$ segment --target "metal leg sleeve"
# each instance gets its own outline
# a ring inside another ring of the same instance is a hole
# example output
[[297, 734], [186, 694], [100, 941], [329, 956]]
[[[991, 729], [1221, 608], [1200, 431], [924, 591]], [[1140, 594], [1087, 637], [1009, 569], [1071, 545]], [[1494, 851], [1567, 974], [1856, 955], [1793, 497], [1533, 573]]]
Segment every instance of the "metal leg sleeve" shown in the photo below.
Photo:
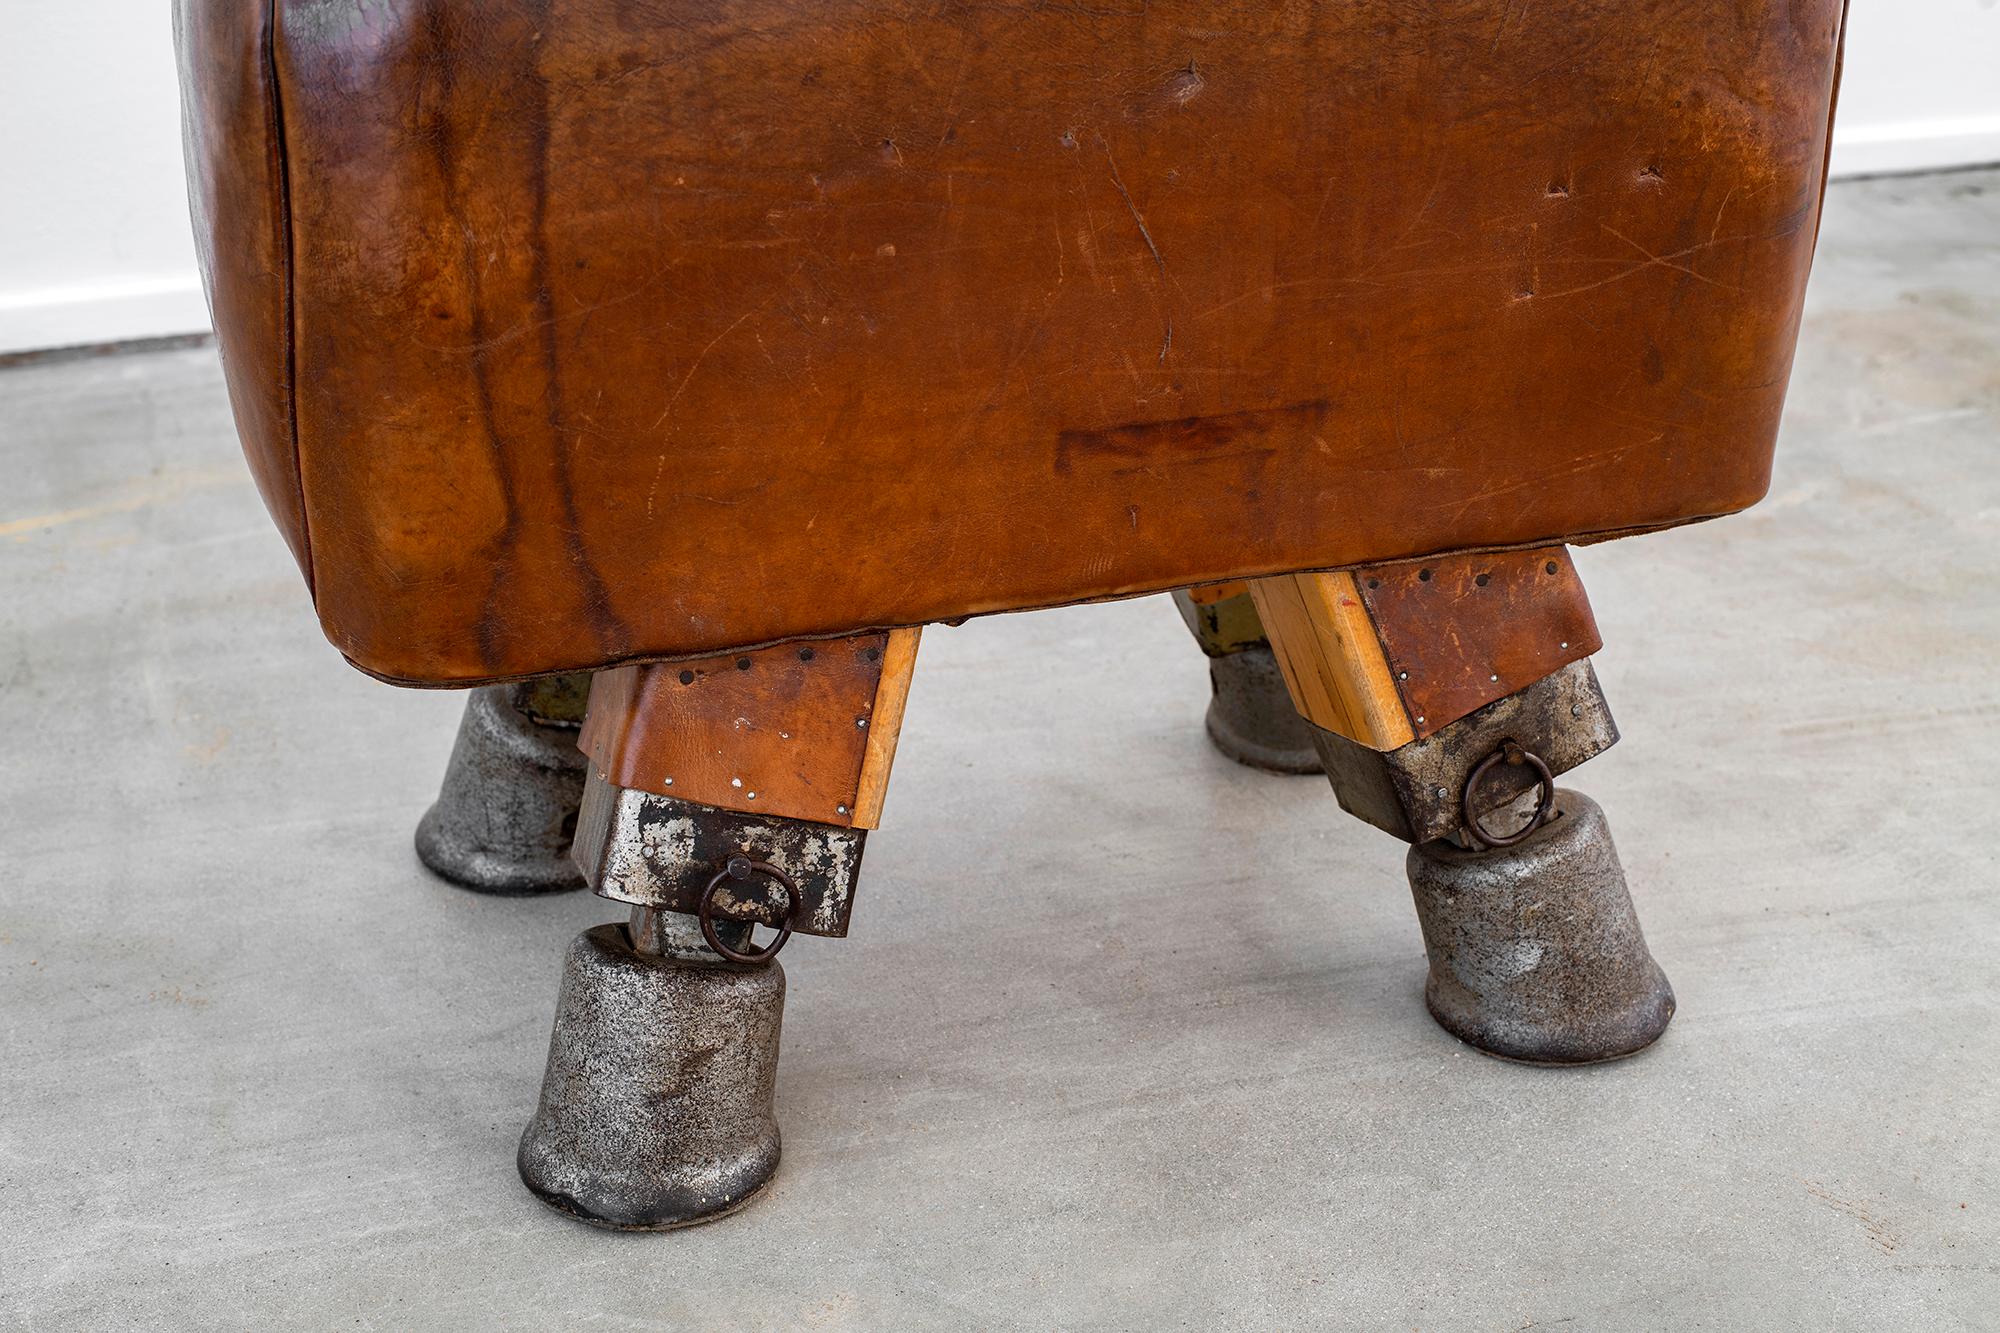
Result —
[[1308, 774], [1322, 772], [1322, 760], [1312, 740], [1313, 727], [1297, 712], [1270, 646], [1262, 644], [1210, 659], [1212, 698], [1206, 714], [1206, 732], [1223, 755], [1248, 766], [1285, 774]]
[[1322, 772], [1322, 761], [1312, 741], [1313, 728], [1298, 712], [1254, 604], [1243, 583], [1178, 590], [1172, 600], [1210, 663], [1211, 701], [1206, 716], [1206, 733], [1219, 751], [1234, 761], [1271, 772], [1303, 774]]
[[639, 908], [630, 928], [610, 923], [581, 933], [566, 954], [559, 1003], [539, 1105], [522, 1138], [517, 1159], [522, 1181], [551, 1208], [593, 1225], [622, 1230], [666, 1230], [716, 1219], [748, 1203], [773, 1178], [781, 1151], [773, 1098], [786, 979], [776, 962], [739, 966], [708, 951], [692, 918]]
[[1647, 949], [1602, 810], [1577, 791], [1557, 790], [1554, 817], [1516, 845], [1473, 852], [1441, 839], [1411, 847], [1407, 867], [1429, 959], [1426, 1001], [1435, 1019], [1456, 1037], [1489, 1054], [1531, 1063], [1565, 1065], [1612, 1060], [1642, 1050], [1662, 1034], [1676, 1009], [1672, 989]]
[[416, 851], [426, 866], [445, 879], [475, 892], [512, 896], [571, 890], [584, 883], [569, 855], [587, 764], [578, 748], [576, 726], [547, 720], [531, 710], [531, 701], [550, 692], [541, 681], [531, 685], [491, 686], [471, 693], [437, 802], [426, 813], [416, 831]]

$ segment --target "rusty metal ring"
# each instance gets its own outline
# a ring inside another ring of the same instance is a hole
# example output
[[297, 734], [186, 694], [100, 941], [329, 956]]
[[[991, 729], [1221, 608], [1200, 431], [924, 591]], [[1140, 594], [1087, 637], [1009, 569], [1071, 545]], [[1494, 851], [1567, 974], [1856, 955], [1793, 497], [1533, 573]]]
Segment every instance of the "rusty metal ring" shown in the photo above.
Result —
[[[1510, 847], [1521, 842], [1545, 823], [1555, 808], [1555, 788], [1552, 772], [1541, 758], [1512, 740], [1506, 740], [1475, 767], [1466, 779], [1461, 798], [1461, 812], [1466, 830], [1473, 842], [1486, 849]], [[1493, 835], [1487, 830], [1474, 808], [1474, 797], [1479, 785], [1491, 769], [1502, 761], [1512, 764], [1525, 764], [1533, 768], [1538, 776], [1540, 789], [1533, 817], [1518, 831], [1504, 836]]]
[[[724, 867], [713, 876], [700, 897], [696, 913], [704, 939], [712, 950], [727, 960], [741, 964], [761, 964], [771, 961], [792, 937], [794, 921], [803, 903], [803, 898], [792, 878], [776, 866], [738, 854], [730, 857]], [[727, 880], [747, 881], [758, 874], [783, 888], [788, 896], [789, 906], [777, 937], [766, 947], [745, 952], [728, 947], [719, 939], [714, 920], [714, 903], [717, 892]]]

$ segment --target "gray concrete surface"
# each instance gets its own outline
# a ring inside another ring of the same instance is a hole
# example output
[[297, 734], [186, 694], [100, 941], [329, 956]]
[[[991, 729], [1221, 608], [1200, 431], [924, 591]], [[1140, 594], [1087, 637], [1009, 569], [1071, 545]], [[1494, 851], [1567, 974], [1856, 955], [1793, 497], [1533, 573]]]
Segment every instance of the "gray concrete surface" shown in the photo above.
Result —
[[1233, 768], [1202, 739], [1205, 669], [1166, 598], [977, 622], [927, 635], [885, 827], [874, 839], [852, 939], [796, 943], [779, 1094], [786, 1162], [764, 1201], [715, 1227], [657, 1238], [598, 1234], [548, 1213], [514, 1179], [513, 1145], [534, 1103], [564, 943], [613, 911], [593, 898], [487, 902], [428, 878], [409, 841], [444, 767], [460, 698], [390, 689], [351, 671], [324, 643], [238, 459], [210, 350], [13, 369], [0, 383], [0, 1324], [21, 1328], [845, 1328], [1920, 1329], [2000, 1327], [2000, 873], [2000, 173], [1841, 185], [1832, 195], [1773, 496], [1748, 516], [1580, 553], [1608, 643], [1598, 663], [1627, 740], [1577, 777], [1609, 810], [1651, 940], [1683, 1003], [1663, 1043], [1626, 1065], [1563, 1073], [1491, 1062], [1454, 1043], [1422, 1011], [1422, 952], [1396, 843], [1340, 815], [1322, 784]]

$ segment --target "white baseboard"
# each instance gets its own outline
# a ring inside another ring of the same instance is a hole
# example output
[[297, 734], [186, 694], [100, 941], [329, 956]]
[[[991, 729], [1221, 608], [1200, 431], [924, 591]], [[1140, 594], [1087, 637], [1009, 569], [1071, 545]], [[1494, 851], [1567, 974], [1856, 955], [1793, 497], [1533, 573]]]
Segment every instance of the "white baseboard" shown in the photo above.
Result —
[[0, 292], [0, 354], [126, 341], [207, 332], [211, 325], [198, 274], [189, 272], [60, 287]]
[[1829, 172], [1834, 178], [1937, 170], [2000, 163], [2000, 115], [1836, 126]]

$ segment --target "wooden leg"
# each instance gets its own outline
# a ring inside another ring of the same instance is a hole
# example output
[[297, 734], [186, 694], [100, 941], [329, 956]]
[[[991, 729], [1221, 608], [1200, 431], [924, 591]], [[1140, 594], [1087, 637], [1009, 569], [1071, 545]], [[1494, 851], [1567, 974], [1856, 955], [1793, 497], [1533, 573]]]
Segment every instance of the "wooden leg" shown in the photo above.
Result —
[[1556, 790], [1552, 777], [1607, 749], [1618, 737], [1586, 658], [1601, 645], [1593, 617], [1565, 550], [1554, 548], [1259, 580], [1250, 589], [1295, 703], [1310, 725], [1343, 808], [1415, 844], [1406, 862], [1429, 957], [1428, 1008], [1445, 1029], [1486, 1053], [1537, 1063], [1589, 1063], [1632, 1054], [1660, 1036], [1675, 1010], [1672, 990], [1646, 948], [1602, 810], [1579, 793]]
[[[845, 935], [866, 832], [879, 823], [920, 632], [910, 629], [603, 672], [594, 679], [579, 742], [590, 763], [574, 853], [594, 891], [631, 906], [630, 922], [586, 930], [569, 949], [540, 1103], [522, 1139], [518, 1160], [522, 1181], [551, 1207], [594, 1224], [625, 1229], [666, 1229], [711, 1220], [742, 1206], [765, 1187], [779, 1164], [779, 1141], [773, 1096], [785, 982], [774, 956], [793, 934]], [[749, 936], [757, 923], [780, 931], [760, 949]]]
[[619, 787], [654, 793], [719, 809], [865, 829], [878, 825], [921, 630], [904, 629], [805, 644], [792, 644], [692, 661], [630, 666], [597, 674], [580, 744], [599, 773]]
[[[1480, 556], [1460, 556], [1335, 572], [1291, 575], [1253, 581], [1250, 592], [1297, 710], [1305, 718], [1341, 802], [1352, 813], [1414, 843], [1453, 834], [1463, 827], [1461, 796], [1469, 775], [1504, 740], [1512, 739], [1560, 773], [1607, 749], [1617, 736], [1586, 658], [1601, 645], [1588, 602], [1565, 549], [1560, 547]], [[1510, 765], [1475, 793], [1473, 804], [1497, 809], [1533, 786], [1528, 769]]]
[[1589, 655], [1602, 645], [1586, 596], [1564, 547], [1528, 551], [1440, 558], [1331, 573], [1294, 575], [1253, 582], [1250, 590], [1302, 712], [1319, 726], [1382, 750], [1424, 737]]
[[695, 913], [714, 876], [739, 858], [777, 870], [758, 894], [738, 885], [720, 897], [736, 918], [821, 935], [844, 935], [866, 832], [880, 821], [920, 632], [907, 629], [599, 673], [579, 741], [590, 762], [575, 853], [591, 888], [614, 901], [671, 912]]
[[1177, 591], [1172, 595], [1177, 608], [1204, 653], [1212, 658], [1230, 656], [1253, 648], [1269, 646], [1264, 629], [1249, 594], [1249, 586], [1244, 580], [1199, 586]]

